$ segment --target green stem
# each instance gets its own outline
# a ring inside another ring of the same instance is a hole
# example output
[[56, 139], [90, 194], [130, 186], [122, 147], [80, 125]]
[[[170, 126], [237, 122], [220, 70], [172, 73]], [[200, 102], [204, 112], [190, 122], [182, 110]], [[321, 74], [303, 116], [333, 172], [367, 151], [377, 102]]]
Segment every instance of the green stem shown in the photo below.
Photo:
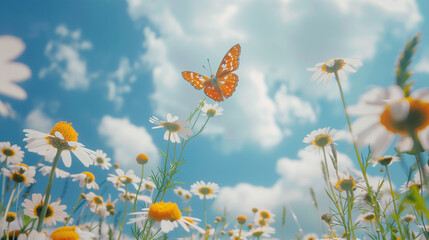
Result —
[[62, 152], [64, 150], [61, 148], [57, 148], [57, 152], [52, 166], [49, 178], [48, 183], [45, 190], [44, 199], [44, 204], [42, 208], [41, 212], [39, 216], [39, 222], [38, 220], [37, 231], [42, 233], [42, 229], [45, 216], [46, 216], [47, 210], [49, 203], [51, 191], [52, 186], [55, 173], [55, 170]]
[[338, 72], [334, 72], [341, 97], [345, 114], [346, 116], [349, 129], [351, 137], [353, 142], [354, 148], [364, 179], [365, 180], [368, 191], [369, 196], [373, 199], [370, 200], [375, 203], [377, 210], [376, 208], [374, 212], [376, 216], [376, 221], [381, 233], [383, 240], [386, 240], [384, 229], [384, 228], [380, 221], [379, 209], [377, 208], [378, 203], [372, 193], [372, 189], [369, 183], [369, 181], [366, 174], [366, 170], [361, 159], [356, 142], [356, 141], [353, 134], [351, 122], [347, 110], [347, 103], [346, 105], [344, 94], [341, 85], [339, 77]]
[[396, 222], [398, 226], [399, 231], [401, 236], [401, 239], [404, 239], [404, 235], [402, 229], [399, 219], [399, 214], [398, 209], [396, 205], [395, 196], [393, 189], [391, 180], [389, 171], [388, 166], [385, 166], [387, 175], [388, 177], [390, 188], [391, 193], [392, 197], [392, 200], [394, 208], [395, 214], [393, 215]]
[[137, 211], [136, 210], [137, 198], [139, 194], [143, 180], [144, 170], [144, 164], [140, 164], [142, 165], [141, 178], [139, 185], [139, 186], [136, 193], [136, 197], [134, 201], [133, 212]]
[[125, 201], [124, 212], [122, 222], [120, 228], [120, 232], [118, 238], [118, 240], [122, 239], [121, 238], [122, 233], [125, 222], [126, 214], [127, 210], [128, 194], [127, 189], [128, 185], [125, 185]]
[[13, 203], [13, 198], [18, 184], [16, 182], [11, 193], [7, 206], [5, 210], [3, 222], [6, 222], [7, 214], [9, 212], [9, 208], [10, 208], [12, 201]]
[[352, 216], [352, 206], [353, 200], [350, 193], [350, 190], [348, 190], [346, 191], [348, 202], [347, 201], [348, 209], [348, 213], [350, 229], [354, 240], [356, 239], [353, 225]]
[[241, 235], [243, 224], [240, 224], [240, 227], [238, 239], [241, 239]]
[[72, 210], [72, 211], [64, 224], [64, 226], [67, 226], [68, 223], [72, 217], [72, 216], [76, 210], [79, 203], [83, 198], [82, 199], [82, 194], [85, 188], [85, 187], [86, 186], [82, 187], [81, 193], [80, 193], [78, 198]]

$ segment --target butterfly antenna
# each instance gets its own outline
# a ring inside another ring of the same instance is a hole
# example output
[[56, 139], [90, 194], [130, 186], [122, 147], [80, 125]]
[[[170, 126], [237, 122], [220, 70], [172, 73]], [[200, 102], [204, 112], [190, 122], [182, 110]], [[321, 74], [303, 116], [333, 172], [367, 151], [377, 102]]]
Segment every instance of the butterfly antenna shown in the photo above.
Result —
[[207, 61], [210, 69], [210, 74], [213, 75], [213, 74], [210, 63], [209, 59], [207, 57]]
[[207, 66], [203, 65], [202, 66], [210, 75], [210, 71], [205, 67]]

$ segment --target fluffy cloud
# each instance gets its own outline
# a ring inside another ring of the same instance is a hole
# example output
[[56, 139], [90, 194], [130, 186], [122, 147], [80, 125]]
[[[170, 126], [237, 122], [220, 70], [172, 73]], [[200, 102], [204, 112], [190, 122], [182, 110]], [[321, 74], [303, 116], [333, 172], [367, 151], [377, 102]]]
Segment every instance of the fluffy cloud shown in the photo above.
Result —
[[58, 74], [62, 80], [61, 84], [66, 90], [81, 89], [87, 89], [92, 79], [96, 77], [96, 73], [88, 73], [86, 61], [82, 58], [81, 54], [84, 52], [92, 49], [92, 45], [89, 41], [81, 39], [81, 30], [70, 31], [65, 25], [59, 25], [56, 29], [56, 39], [49, 41], [45, 49], [45, 54], [48, 58], [51, 64], [47, 67], [41, 69], [39, 73], [39, 78], [45, 78], [47, 74], [52, 73]]
[[[290, 130], [278, 131], [287, 122], [301, 119], [306, 115], [311, 123], [315, 117], [314, 112], [309, 104], [298, 97], [303, 96], [313, 100], [321, 97], [331, 99], [339, 96], [332, 93], [332, 85], [308, 84], [311, 73], [306, 72], [305, 68], [333, 57], [349, 57], [372, 58], [376, 52], [377, 46], [385, 32], [394, 23], [398, 31], [410, 31], [422, 20], [414, 0], [403, 1], [383, 0], [382, 3], [365, 0], [347, 2], [336, 0], [325, 2], [315, 1], [311, 2], [294, 0], [282, 1], [243, 1], [233, 2], [225, 0], [205, 2], [187, 1], [183, 2], [167, 1], [128, 0], [128, 12], [136, 22], [149, 21], [151, 26], [144, 29], [146, 53], [142, 57], [143, 62], [151, 68], [155, 92], [151, 95], [157, 114], [164, 115], [169, 112], [186, 116], [194, 105], [204, 96], [202, 91], [197, 92], [181, 78], [180, 72], [186, 70], [204, 73], [201, 67], [207, 57], [217, 57], [212, 61], [215, 72], [217, 66], [227, 49], [238, 42], [242, 45], [241, 65], [237, 73], [240, 78], [239, 86], [233, 96], [222, 104], [225, 109], [222, 125], [220, 121], [211, 123], [206, 132], [222, 135], [225, 145], [234, 148], [241, 144], [250, 142], [261, 146], [270, 147], [277, 145]], [[297, 104], [302, 104], [307, 111], [301, 115], [295, 111]], [[276, 91], [276, 86], [285, 82], [289, 90]], [[270, 92], [277, 92], [277, 99], [272, 99]], [[281, 101], [287, 95], [291, 103]], [[228, 117], [228, 112], [234, 113], [234, 117]], [[343, 88], [347, 89], [347, 82]]]
[[415, 71], [420, 73], [424, 73], [428, 74], [429, 72], [429, 51], [426, 51], [422, 58], [420, 60], [416, 65], [415, 67]]
[[141, 153], [146, 153], [149, 157], [149, 162], [145, 168], [145, 174], [149, 174], [151, 170], [155, 170], [159, 162], [159, 152], [153, 142], [151, 137], [144, 127], [134, 125], [126, 118], [114, 118], [110, 116], [104, 116], [101, 121], [98, 131], [101, 136], [105, 139], [107, 145], [113, 149], [114, 154], [113, 159], [120, 164], [121, 168], [132, 169], [137, 166], [136, 160], [136, 156]]
[[29, 113], [25, 119], [25, 128], [27, 128], [37, 130], [43, 132], [50, 132], [50, 131], [54, 125], [54, 124], [53, 120], [46, 115], [42, 110], [41, 106], [34, 109]]
[[107, 83], [108, 89], [108, 100], [113, 101], [117, 109], [121, 108], [124, 102], [123, 95], [131, 91], [131, 85], [136, 81], [137, 77], [134, 71], [135, 68], [138, 67], [138, 63], [136, 63], [132, 66], [127, 58], [122, 58], [119, 63], [118, 69], [116, 71], [109, 75], [109, 79]]

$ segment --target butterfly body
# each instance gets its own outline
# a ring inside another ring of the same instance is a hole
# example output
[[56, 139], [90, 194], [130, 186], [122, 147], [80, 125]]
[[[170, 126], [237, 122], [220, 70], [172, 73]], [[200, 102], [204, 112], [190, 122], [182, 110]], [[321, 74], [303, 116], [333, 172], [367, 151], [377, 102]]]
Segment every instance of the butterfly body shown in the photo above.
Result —
[[226, 98], [229, 98], [235, 90], [237, 86], [239, 80], [237, 75], [233, 71], [237, 70], [239, 66], [239, 57], [241, 52], [241, 48], [239, 44], [235, 44], [226, 54], [221, 62], [216, 75], [211, 75], [210, 78], [197, 73], [188, 71], [182, 72], [182, 75], [184, 79], [191, 83], [192, 86], [199, 90], [203, 88], [206, 95], [216, 101], [222, 101]]

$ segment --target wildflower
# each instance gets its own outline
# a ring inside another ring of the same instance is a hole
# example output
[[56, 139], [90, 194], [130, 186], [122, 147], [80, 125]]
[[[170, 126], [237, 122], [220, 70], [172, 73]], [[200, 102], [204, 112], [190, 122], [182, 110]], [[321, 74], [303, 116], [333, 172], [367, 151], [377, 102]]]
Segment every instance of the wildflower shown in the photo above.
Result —
[[89, 207], [91, 211], [99, 215], [100, 216], [106, 216], [110, 215], [109, 211], [107, 209], [105, 203], [104, 205], [104, 201], [103, 197], [92, 192], [88, 192], [90, 193], [86, 194], [86, 200], [88, 204], [87, 206]]
[[218, 107], [218, 104], [216, 103], [212, 105], [210, 104], [204, 103], [204, 105], [201, 110], [203, 111], [205, 116], [212, 117], [220, 115], [224, 114], [223, 113], [223, 109], [222, 107]]
[[396, 135], [400, 136], [396, 146], [401, 152], [411, 151], [414, 145], [412, 138], [408, 135], [411, 133], [416, 134], [419, 139], [424, 150], [429, 150], [429, 117], [429, 101], [428, 97], [429, 89], [420, 89], [413, 92], [406, 98], [402, 89], [398, 85], [394, 85], [386, 89], [376, 88], [361, 97], [357, 105], [349, 107], [348, 111], [352, 114], [360, 117], [352, 124], [357, 137], [357, 141], [360, 146], [371, 145], [374, 156], [378, 156], [384, 153], [394, 140]]
[[159, 228], [160, 226], [162, 232], [167, 233], [176, 228], [180, 224], [185, 231], [189, 232], [189, 227], [193, 228], [197, 230], [201, 233], [204, 233], [204, 230], [196, 225], [194, 221], [200, 221], [199, 219], [191, 217], [183, 217], [176, 203], [168, 202], [164, 203], [163, 201], [151, 204], [149, 208], [144, 208], [142, 212], [131, 213], [134, 215], [136, 215], [136, 217], [130, 220], [127, 224], [136, 223], [150, 219], [154, 221], [154, 227]]
[[26, 164], [20, 163], [19, 164], [9, 165], [10, 171], [6, 168], [2, 168], [3, 174], [8, 177], [16, 183], [22, 183], [26, 186], [29, 186], [37, 181], [34, 179], [36, 172], [35, 167], [33, 166], [27, 166]]
[[0, 161], [3, 162], [7, 159], [8, 163], [17, 164], [22, 162], [23, 161], [24, 153], [21, 149], [20, 147], [15, 144], [11, 146], [10, 142], [0, 142]]
[[181, 198], [186, 202], [187, 202], [191, 199], [192, 195], [191, 192], [180, 187], [178, 187], [174, 189], [174, 193]]
[[66, 167], [71, 167], [71, 156], [70, 152], [73, 152], [78, 159], [87, 167], [93, 164], [92, 158], [93, 154], [93, 151], [85, 148], [83, 144], [77, 142], [78, 138], [78, 133], [72, 128], [71, 123], [63, 122], [57, 122], [49, 134], [29, 129], [24, 129], [26, 138], [23, 140], [27, 142], [26, 148], [31, 152], [34, 152], [45, 157], [45, 161], [52, 162], [56, 154], [58, 149], [62, 149], [61, 156]]
[[257, 216], [259, 216], [262, 220], [263, 218], [265, 222], [270, 223], [274, 222], [275, 213], [274, 215], [270, 210], [264, 209], [260, 209], [257, 214]]
[[216, 198], [217, 196], [217, 192], [219, 192], [219, 186], [215, 183], [208, 182], [207, 184], [203, 181], [198, 181], [192, 185], [191, 186], [191, 192], [194, 194], [199, 196], [201, 200], [202, 199], [204, 198], [209, 199]]
[[304, 236], [302, 239], [305, 240], [315, 240], [319, 239], [317, 235], [318, 234], [312, 233], [310, 233], [305, 235]]
[[[14, 82], [20, 82], [27, 79], [31, 76], [31, 70], [24, 64], [12, 61], [20, 55], [21, 55], [25, 48], [25, 45], [22, 40], [13, 36], [9, 36], [0, 36], [0, 46], [2, 46], [0, 53], [0, 94], [17, 99], [22, 100], [26, 99], [27, 95], [25, 91]], [[0, 115], [7, 117], [8, 116], [14, 117], [14, 112], [8, 103], [4, 103], [0, 100]]]
[[95, 181], [95, 175], [90, 172], [86, 171], [79, 174], [74, 174], [70, 176], [74, 178], [73, 181], [80, 181], [79, 185], [81, 188], [85, 186], [88, 188], [86, 189], [93, 189], [98, 190], [99, 188], [98, 184]]
[[161, 121], [157, 118], [154, 116], [149, 119], [150, 122], [159, 126], [153, 127], [153, 129], [157, 128], [161, 128], [163, 127], [166, 131], [164, 135], [164, 139], [167, 140], [171, 140], [171, 142], [176, 143], [174, 142], [180, 143], [180, 140], [179, 135], [185, 139], [185, 141], [188, 137], [188, 136], [192, 135], [192, 130], [188, 128], [184, 128], [190, 124], [191, 123], [183, 120], [178, 121], [179, 118], [176, 116], [173, 117], [169, 112], [167, 115], [167, 121]]
[[262, 237], [270, 237], [270, 234], [274, 234], [275, 233], [275, 229], [271, 227], [266, 226], [264, 227], [257, 227], [251, 230], [250, 231], [250, 235], [257, 238]]
[[133, 201], [137, 198], [138, 201], [142, 201], [146, 203], [151, 204], [152, 202], [152, 200], [150, 196], [145, 195], [140, 192], [139, 195], [136, 195], [136, 194], [129, 191], [125, 194], [125, 189], [119, 188], [117, 189], [123, 193], [121, 193], [119, 194], [119, 198], [123, 201], [127, 200], [128, 201]]
[[365, 212], [367, 213], [363, 213], [357, 217], [356, 222], [363, 222], [370, 223], [374, 222], [376, 217], [374, 213], [372, 212]]
[[422, 188], [423, 188], [424, 184], [418, 179], [415, 179], [408, 181], [401, 185], [400, 189], [398, 190], [402, 193], [404, 193], [406, 192], [414, 189], [418, 191], [419, 193]]
[[317, 151], [329, 146], [333, 141], [339, 139], [335, 136], [336, 130], [334, 129], [330, 129], [328, 126], [327, 128], [323, 128], [316, 130], [313, 131], [304, 138], [303, 142], [306, 143], [311, 144], [305, 148], [308, 150], [313, 151]]
[[95, 235], [92, 233], [85, 231], [84, 231], [78, 226], [64, 226], [58, 228], [51, 233], [50, 238], [50, 239], [55, 240], [90, 240], [94, 239]]
[[247, 218], [245, 216], [241, 215], [240, 214], [237, 218], [238, 223], [241, 225], [243, 225], [247, 220]]
[[[47, 166], [41, 163], [40, 163], [36, 166], [40, 167], [39, 171], [41, 172], [43, 176], [50, 174], [52, 168], [51, 166]], [[70, 173], [66, 171], [62, 170], [57, 167], [55, 169], [55, 176], [58, 178], [66, 178], [70, 176]]]
[[16, 218], [16, 213], [14, 212], [9, 212], [6, 214], [6, 218], [5, 218], [8, 223], [9, 221], [9, 223], [14, 221]]
[[373, 168], [374, 167], [378, 164], [381, 164], [383, 166], [389, 166], [392, 162], [396, 162], [400, 161], [399, 157], [398, 156], [394, 156], [389, 155], [381, 157], [372, 160], [373, 164]]
[[101, 150], [96, 150], [94, 153], [93, 157], [94, 165], [96, 166], [100, 166], [103, 170], [107, 170], [113, 165], [110, 163], [111, 159], [107, 157], [106, 153], [105, 153]]
[[403, 216], [402, 219], [403, 221], [408, 223], [412, 222], [416, 220], [416, 217], [414, 215], [410, 214], [407, 214]]
[[148, 163], [149, 159], [149, 158], [146, 154], [140, 153], [142, 154], [139, 154], [136, 158], [137, 163], [140, 164], [144, 165], [144, 164]]
[[328, 83], [331, 79], [335, 77], [336, 71], [341, 79], [346, 81], [347, 77], [343, 70], [351, 72], [356, 72], [356, 68], [363, 65], [360, 59], [352, 58], [346, 58], [342, 59], [331, 59], [324, 63], [320, 63], [316, 64], [314, 68], [307, 68], [308, 71], [315, 71], [311, 78], [311, 81], [317, 80], [316, 81], [324, 83]]
[[113, 215], [115, 214], [115, 210], [114, 210], [116, 202], [119, 200], [117, 199], [116, 198], [113, 202], [111, 199], [111, 195], [109, 193], [109, 196], [106, 202], [105, 203], [106, 210], [111, 214], [109, 215]]
[[[48, 205], [47, 211], [44, 219], [44, 223], [48, 226], [54, 226], [56, 223], [56, 221], [63, 222], [67, 216], [67, 213], [63, 210], [67, 209], [65, 205], [60, 205], [60, 198], [58, 200]], [[24, 214], [32, 218], [39, 218], [44, 204], [43, 199], [41, 194], [32, 194], [32, 200], [26, 198], [22, 204], [24, 208]]]
[[339, 179], [334, 179], [334, 185], [337, 190], [341, 192], [344, 191], [352, 191], [356, 186], [356, 182], [352, 175], [347, 172], [344, 172], [339, 174]]
[[118, 168], [115, 171], [117, 175], [111, 174], [110, 173], [108, 178], [107, 176], [107, 180], [112, 182], [116, 188], [130, 184], [132, 184], [137, 190], [138, 188], [138, 183], [140, 182], [140, 178], [135, 175], [133, 170], [128, 170], [125, 174], [123, 170]]

